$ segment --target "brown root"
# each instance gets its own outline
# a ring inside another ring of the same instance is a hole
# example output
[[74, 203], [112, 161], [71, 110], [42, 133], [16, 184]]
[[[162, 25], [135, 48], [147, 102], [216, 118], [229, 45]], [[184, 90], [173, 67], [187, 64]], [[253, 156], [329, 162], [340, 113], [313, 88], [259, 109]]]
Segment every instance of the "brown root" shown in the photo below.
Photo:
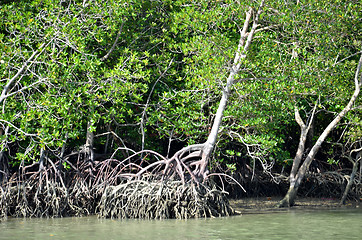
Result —
[[155, 152], [146, 150], [134, 154], [123, 160], [119, 160], [112, 158], [97, 162], [77, 161], [74, 165], [66, 159], [68, 169], [61, 168], [63, 162], [53, 162], [48, 158], [42, 164], [36, 163], [30, 166], [23, 167], [0, 186], [0, 215], [2, 219], [8, 216], [19, 217], [49, 217], [80, 216], [98, 213], [100, 217], [123, 218], [154, 218], [158, 219], [171, 218], [177, 218], [214, 217], [231, 215], [232, 211], [225, 196], [226, 191], [217, 189], [214, 185], [207, 185], [210, 181], [206, 171], [199, 174], [203, 163], [199, 160], [201, 144], [181, 150], [171, 158], [167, 159]]
[[42, 167], [40, 171], [35, 171], [25, 168], [15, 174], [6, 182], [0, 186], [0, 218], [6, 218], [7, 216], [18, 217], [54, 217], [73, 216], [86, 215], [94, 213], [95, 202], [92, 202], [94, 194], [90, 193], [90, 188], [88, 188], [85, 178], [79, 176], [73, 171], [69, 174], [63, 176], [55, 164], [52, 163]]
[[[305, 196], [322, 197], [340, 198], [342, 195], [347, 184], [347, 179], [349, 176], [349, 171], [333, 171], [335, 172], [313, 173], [308, 173], [304, 182], [301, 186]], [[350, 190], [348, 195], [348, 199], [353, 200], [360, 201], [362, 194], [362, 190], [361, 183], [359, 180], [359, 174], [357, 173], [352, 186]]]
[[181, 219], [228, 216], [234, 213], [230, 207], [224, 191], [216, 189], [216, 187], [211, 188], [202, 184], [197, 185], [192, 183], [183, 184], [181, 181], [152, 181], [148, 180], [132, 180], [117, 186], [111, 186], [106, 188], [98, 206], [99, 217], [112, 218], [132, 218], [161, 219], [172, 218]]

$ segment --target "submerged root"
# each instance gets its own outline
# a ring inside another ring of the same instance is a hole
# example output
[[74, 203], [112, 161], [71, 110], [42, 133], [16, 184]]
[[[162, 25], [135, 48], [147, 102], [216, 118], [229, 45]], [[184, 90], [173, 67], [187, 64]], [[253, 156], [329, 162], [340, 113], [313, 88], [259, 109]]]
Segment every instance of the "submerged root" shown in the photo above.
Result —
[[197, 185], [190, 183], [184, 184], [180, 181], [169, 181], [165, 182], [153, 181], [134, 180], [121, 184], [117, 186], [111, 186], [107, 187], [98, 206], [100, 217], [111, 218], [132, 218], [161, 219], [172, 218], [181, 219], [228, 216], [232, 215], [233, 211], [230, 206], [224, 192], [219, 190], [215, 187], [211, 188], [201, 184]]

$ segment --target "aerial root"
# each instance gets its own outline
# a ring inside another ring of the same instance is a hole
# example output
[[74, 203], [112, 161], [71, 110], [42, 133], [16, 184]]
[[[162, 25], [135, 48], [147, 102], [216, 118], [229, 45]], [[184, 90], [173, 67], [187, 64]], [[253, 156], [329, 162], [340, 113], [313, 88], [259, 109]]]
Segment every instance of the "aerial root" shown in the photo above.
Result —
[[[328, 196], [335, 198], [340, 198], [342, 195], [347, 184], [347, 179], [349, 179], [349, 172], [339, 172], [310, 173], [306, 174], [305, 180], [300, 189], [304, 194], [305, 196], [324, 197]], [[353, 184], [349, 192], [348, 197], [349, 199], [353, 199], [359, 201], [362, 196], [362, 184], [360, 181], [360, 177], [358, 173], [354, 179]]]
[[164, 182], [156, 181], [133, 180], [126, 183], [121, 184], [117, 186], [110, 186], [106, 188], [98, 206], [99, 217], [112, 218], [133, 218], [156, 219], [176, 218], [177, 219], [199, 218], [229, 216], [234, 213], [230, 206], [224, 192], [214, 187], [210, 189], [207, 185], [188, 183], [184, 184], [180, 181], [168, 181]]
[[[8, 216], [17, 217], [55, 217], [72, 216], [89, 215], [95, 207], [91, 207], [95, 205], [90, 197], [87, 198], [87, 191], [80, 189], [75, 186], [68, 188], [62, 185], [60, 182], [53, 179], [30, 179], [30, 180], [17, 184], [9, 182], [0, 187], [0, 219], [4, 219]], [[73, 183], [76, 184], [80, 184], [81, 180]]]
[[[226, 192], [216, 188], [216, 184], [210, 185], [211, 181], [208, 177], [205, 161], [199, 160], [202, 144], [186, 147], [178, 152], [172, 157], [167, 159], [155, 152], [148, 150], [140, 151], [121, 161], [112, 158], [97, 162], [81, 162], [74, 165], [68, 161], [69, 169], [63, 169], [60, 162], [53, 162], [47, 158], [47, 163], [38, 168], [36, 164], [24, 167], [0, 184], [0, 218], [2, 219], [8, 216], [19, 217], [48, 217], [81, 216], [93, 214], [97, 214], [102, 217], [119, 218], [142, 218], [155, 219], [176, 218], [180, 219], [206, 217], [228, 216], [233, 213], [226, 198]], [[148, 154], [153, 155], [147, 159], [141, 154]]]

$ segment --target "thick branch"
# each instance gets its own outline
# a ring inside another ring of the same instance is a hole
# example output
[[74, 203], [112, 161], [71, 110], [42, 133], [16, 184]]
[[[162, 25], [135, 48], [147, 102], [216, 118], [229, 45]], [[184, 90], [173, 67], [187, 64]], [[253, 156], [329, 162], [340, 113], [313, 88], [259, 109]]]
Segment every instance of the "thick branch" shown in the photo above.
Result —
[[296, 175], [301, 162], [304, 151], [308, 133], [310, 129], [312, 123], [314, 119], [316, 107], [317, 107], [317, 104], [315, 104], [311, 115], [307, 123], [309, 125], [307, 126], [306, 126], [301, 117], [298, 109], [296, 105], [295, 108], [295, 119], [301, 129], [301, 132], [298, 147], [297, 152], [295, 156], [290, 174], [290, 184], [294, 184]]
[[264, 4], [264, 0], [263, 0], [260, 5], [259, 9], [257, 13], [251, 30], [248, 35], [246, 43], [245, 42], [246, 34], [250, 21], [252, 13], [251, 9], [247, 12], [246, 17], [238, 46], [238, 48], [235, 55], [234, 62], [229, 75], [227, 81], [226, 85], [223, 91], [222, 97], [220, 101], [219, 106], [217, 110], [212, 128], [208, 138], [205, 144], [204, 154], [203, 157], [204, 161], [207, 161], [214, 147], [217, 137], [218, 132], [222, 121], [223, 115], [223, 111], [225, 110], [228, 99], [230, 94], [231, 88], [234, 82], [235, 76], [240, 71], [241, 63], [242, 59], [246, 58], [246, 54], [250, 46], [256, 29], [258, 25], [259, 15], [261, 14]]

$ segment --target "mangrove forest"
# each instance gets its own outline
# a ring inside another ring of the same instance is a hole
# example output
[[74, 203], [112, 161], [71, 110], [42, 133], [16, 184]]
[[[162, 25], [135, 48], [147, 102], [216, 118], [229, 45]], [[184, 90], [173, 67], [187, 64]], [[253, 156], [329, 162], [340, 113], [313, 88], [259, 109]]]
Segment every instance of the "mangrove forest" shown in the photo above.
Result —
[[362, 101], [360, 92], [362, 85], [362, 4], [357, 0], [253, 0], [247, 1], [225, 0], [26, 0], [0, 0], [0, 220], [10, 217], [56, 217], [96, 215], [107, 218], [182, 219], [227, 216], [235, 214], [228, 200], [235, 198], [270, 196], [280, 198], [274, 208], [292, 207], [298, 203], [298, 197], [334, 198], [342, 205], [349, 201], [362, 202]]

